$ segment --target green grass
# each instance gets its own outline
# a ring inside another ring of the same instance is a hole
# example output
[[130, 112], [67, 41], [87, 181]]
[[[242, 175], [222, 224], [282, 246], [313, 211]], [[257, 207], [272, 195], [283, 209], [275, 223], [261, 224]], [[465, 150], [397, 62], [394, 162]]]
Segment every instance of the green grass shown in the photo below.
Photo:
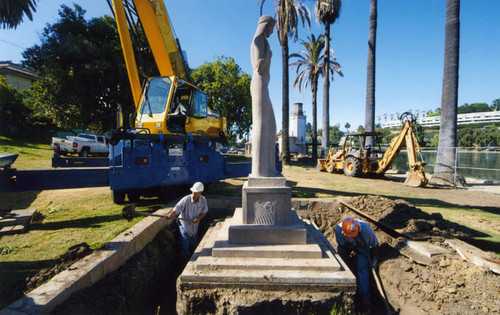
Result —
[[[109, 188], [87, 188], [81, 189], [45, 191], [37, 193], [16, 193], [0, 194], [0, 198], [6, 201], [5, 206], [14, 208], [22, 199], [24, 204], [30, 203], [29, 208], [36, 209], [40, 212], [35, 222], [31, 224], [30, 230], [26, 233], [14, 235], [6, 235], [0, 238], [0, 309], [20, 297], [20, 291], [13, 290], [13, 286], [22, 286], [26, 277], [32, 276], [40, 269], [51, 264], [71, 246], [85, 242], [93, 249], [98, 249], [106, 243], [141, 220], [141, 216], [129, 222], [121, 217], [122, 206], [112, 204]], [[162, 204], [151, 202], [137, 209], [141, 211], [160, 208]], [[12, 297], [12, 291], [17, 293]]]
[[229, 163], [249, 162], [251, 162], [251, 157], [248, 157], [244, 155], [230, 154], [226, 154], [224, 155]]
[[0, 153], [15, 153], [20, 154], [12, 167], [18, 169], [51, 168], [51, 160], [53, 153], [50, 147], [50, 143], [17, 140], [0, 136]]

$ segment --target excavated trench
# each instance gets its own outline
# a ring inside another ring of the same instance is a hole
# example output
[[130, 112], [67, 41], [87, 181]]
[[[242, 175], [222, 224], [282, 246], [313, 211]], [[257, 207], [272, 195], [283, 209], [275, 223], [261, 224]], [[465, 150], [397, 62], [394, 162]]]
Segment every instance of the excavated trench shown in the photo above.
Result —
[[[500, 312], [500, 301], [498, 297], [500, 290], [500, 280], [498, 275], [491, 272], [488, 268], [476, 266], [464, 260], [444, 243], [445, 239], [458, 238], [466, 241], [479, 232], [445, 220], [438, 214], [428, 214], [403, 200], [395, 200], [377, 196], [363, 196], [354, 198], [346, 198], [342, 200], [383, 223], [401, 232], [417, 233], [426, 236], [428, 242], [445, 248], [447, 252], [432, 262], [426, 263], [419, 262], [401, 254], [398, 249], [401, 239], [391, 237], [376, 226], [370, 223], [380, 241], [381, 246], [379, 274], [392, 309], [403, 314], [423, 314], [433, 312], [444, 313], [479, 314]], [[108, 275], [92, 287], [80, 291], [74, 294], [53, 312], [58, 314], [69, 313], [123, 314], [134, 313], [151, 314], [175, 314], [176, 286], [176, 279], [187, 262], [179, 258], [176, 246], [176, 225], [172, 224], [163, 229], [147, 247], [133, 257], [118, 270]], [[298, 201], [295, 207], [298, 214], [304, 218], [315, 222], [330, 242], [335, 245], [333, 228], [346, 216], [360, 217], [358, 215], [336, 201], [318, 201]], [[242, 310], [238, 313], [252, 313], [259, 312], [286, 313], [294, 310], [300, 314], [329, 314], [334, 306], [315, 305], [314, 303], [299, 305], [277, 301], [270, 301]], [[207, 217], [200, 226], [200, 235], [203, 235], [213, 221], [231, 216], [233, 211], [211, 209]], [[383, 302], [373, 281], [372, 292], [374, 297], [371, 309], [372, 314], [384, 313]], [[205, 313], [218, 313], [212, 306], [206, 305]], [[230, 292], [229, 294], [246, 294], [243, 292]], [[357, 302], [355, 298], [354, 304], [356, 309]], [[193, 295], [193, 299], [201, 298]]]

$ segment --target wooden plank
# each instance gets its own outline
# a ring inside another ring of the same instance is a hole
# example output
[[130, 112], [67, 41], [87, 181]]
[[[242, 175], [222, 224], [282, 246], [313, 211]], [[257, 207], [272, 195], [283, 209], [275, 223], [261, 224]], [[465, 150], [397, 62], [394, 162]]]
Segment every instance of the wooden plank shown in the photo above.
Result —
[[439, 246], [431, 244], [431, 243], [423, 241], [416, 241], [405, 239], [403, 241], [405, 244], [419, 253], [427, 257], [432, 258], [433, 256], [445, 254], [447, 251], [443, 248]]
[[495, 255], [485, 252], [480, 249], [469, 244], [463, 241], [456, 239], [448, 239], [444, 241], [447, 244], [454, 249], [455, 249], [460, 256], [476, 265], [488, 267], [493, 273], [500, 274], [500, 260]]

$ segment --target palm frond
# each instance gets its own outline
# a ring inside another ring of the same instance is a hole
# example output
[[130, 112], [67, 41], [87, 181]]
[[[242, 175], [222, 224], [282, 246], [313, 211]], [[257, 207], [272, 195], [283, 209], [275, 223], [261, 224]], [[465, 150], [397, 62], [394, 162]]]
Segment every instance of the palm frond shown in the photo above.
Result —
[[16, 28], [22, 21], [25, 14], [31, 21], [33, 18], [33, 14], [36, 10], [36, 4], [37, 0], [0, 0], [0, 23], [4, 29], [7, 28]]
[[324, 24], [333, 24], [338, 17], [339, 17], [341, 8], [342, 0], [317, 0], [315, 6], [315, 10], [316, 20]]

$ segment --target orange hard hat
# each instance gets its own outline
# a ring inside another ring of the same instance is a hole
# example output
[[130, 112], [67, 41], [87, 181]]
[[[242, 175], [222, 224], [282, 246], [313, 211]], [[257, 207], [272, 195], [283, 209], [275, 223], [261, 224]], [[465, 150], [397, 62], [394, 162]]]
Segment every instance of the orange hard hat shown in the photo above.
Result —
[[342, 223], [342, 229], [345, 236], [350, 237], [356, 237], [358, 233], [359, 229], [359, 224], [355, 219], [351, 218], [346, 218]]

